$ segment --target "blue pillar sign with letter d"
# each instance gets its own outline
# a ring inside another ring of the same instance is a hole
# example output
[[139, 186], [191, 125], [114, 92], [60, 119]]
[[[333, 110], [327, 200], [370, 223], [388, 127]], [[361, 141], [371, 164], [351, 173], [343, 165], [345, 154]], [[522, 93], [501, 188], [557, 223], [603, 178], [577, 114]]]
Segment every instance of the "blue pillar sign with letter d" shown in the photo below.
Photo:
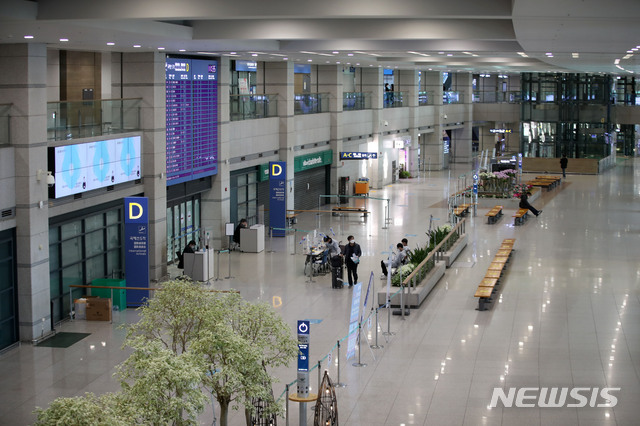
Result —
[[[149, 223], [148, 214], [148, 198], [144, 197], [127, 197], [124, 199], [125, 215], [124, 225], [125, 243], [125, 277], [127, 287], [138, 287], [149, 288], [149, 240], [148, 227]], [[140, 306], [149, 295], [149, 290], [127, 290], [127, 306], [135, 307]]]
[[309, 340], [310, 324], [308, 320], [299, 320], [297, 323], [297, 331], [299, 354], [298, 352], [297, 392], [298, 396], [304, 398], [309, 396]]
[[270, 227], [281, 229], [272, 230], [272, 235], [278, 237], [283, 237], [286, 233], [285, 229], [286, 225], [286, 162], [270, 162], [269, 167], [269, 180], [270, 194], [269, 215]]

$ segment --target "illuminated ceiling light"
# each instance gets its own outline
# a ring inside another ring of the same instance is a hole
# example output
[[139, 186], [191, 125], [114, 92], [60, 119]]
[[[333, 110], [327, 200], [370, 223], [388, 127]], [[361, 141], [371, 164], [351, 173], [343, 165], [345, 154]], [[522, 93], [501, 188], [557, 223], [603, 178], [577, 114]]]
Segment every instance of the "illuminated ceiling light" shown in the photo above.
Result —
[[447, 54], [448, 57], [450, 57], [454, 55], [450, 53], [451, 54]]
[[312, 62], [312, 59], [308, 59], [307, 62]]
[[159, 47], [156, 49], [161, 50], [165, 50], [165, 48], [163, 47]]
[[437, 53], [440, 54], [442, 55], [446, 53], [441, 51]]
[[235, 55], [238, 53], [236, 52], [230, 52], [231, 55]]
[[360, 66], [360, 63], [356, 63], [356, 66]]
[[470, 52], [462, 52], [463, 54], [472, 55], [474, 55]]
[[353, 53], [349, 53], [347, 56], [351, 57], [355, 55]]
[[255, 57], [259, 56], [258, 55], [257, 53], [254, 53], [250, 56]]
[[284, 57], [283, 60], [285, 60], [285, 61], [289, 59], [286, 57]]
[[333, 54], [339, 54], [339, 52], [337, 51], [332, 51]]
[[614, 64], [619, 64], [620, 60], [621, 59], [615, 59]]
[[113, 46], [116, 44], [113, 42], [107, 42], [106, 44], [109, 46]]
[[341, 64], [341, 62], [340, 61], [336, 61], [336, 64]]
[[132, 46], [135, 48], [139, 48], [142, 46], [137, 44]]
[[628, 50], [627, 53], [633, 53], [633, 50]]
[[35, 37], [32, 35], [26, 35], [25, 34], [24, 39], [32, 39]]
[[67, 42], [70, 40], [67, 38], [60, 38], [59, 41], [62, 42]]
[[572, 57], [575, 58], [579, 58], [579, 53], [575, 52], [573, 54], [572, 52]]

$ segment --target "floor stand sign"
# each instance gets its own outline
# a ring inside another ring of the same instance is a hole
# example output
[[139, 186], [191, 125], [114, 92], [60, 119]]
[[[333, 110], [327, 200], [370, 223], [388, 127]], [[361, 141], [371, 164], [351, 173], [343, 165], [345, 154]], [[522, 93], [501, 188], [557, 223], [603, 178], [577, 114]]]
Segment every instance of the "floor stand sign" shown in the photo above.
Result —
[[269, 210], [269, 226], [271, 229], [271, 236], [278, 237], [284, 237], [286, 233], [286, 162], [270, 162], [269, 169], [270, 170], [269, 177], [270, 199]]
[[310, 329], [310, 322], [307, 320], [298, 320], [297, 325], [298, 348], [297, 379], [297, 393], [289, 396], [289, 400], [299, 403], [299, 426], [307, 426], [307, 403], [317, 401], [318, 395], [309, 392], [309, 351]]
[[[149, 222], [148, 215], [148, 198], [144, 197], [124, 197], [125, 217], [124, 223], [125, 245], [125, 276], [127, 287], [149, 288], [149, 249], [148, 226]], [[142, 305], [149, 296], [149, 290], [127, 290], [126, 294], [127, 306], [136, 307]]]

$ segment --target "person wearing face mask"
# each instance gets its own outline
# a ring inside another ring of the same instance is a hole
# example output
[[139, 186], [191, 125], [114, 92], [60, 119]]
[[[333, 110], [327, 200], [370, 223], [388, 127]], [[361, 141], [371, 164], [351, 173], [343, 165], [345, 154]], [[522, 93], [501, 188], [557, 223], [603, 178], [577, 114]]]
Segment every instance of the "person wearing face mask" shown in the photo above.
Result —
[[360, 245], [355, 242], [354, 236], [350, 235], [347, 239], [348, 239], [348, 244], [344, 248], [342, 255], [344, 256], [347, 269], [348, 278], [349, 286], [353, 286], [353, 284], [358, 282], [357, 267], [362, 253]]

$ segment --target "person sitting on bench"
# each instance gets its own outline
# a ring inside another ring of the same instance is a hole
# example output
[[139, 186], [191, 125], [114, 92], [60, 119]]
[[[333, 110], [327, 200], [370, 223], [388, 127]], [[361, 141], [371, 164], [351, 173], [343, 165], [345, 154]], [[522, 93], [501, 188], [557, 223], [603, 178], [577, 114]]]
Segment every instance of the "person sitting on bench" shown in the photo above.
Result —
[[403, 245], [405, 254], [406, 254], [404, 261], [403, 259], [403, 264], [408, 264], [410, 260], [411, 254], [412, 256], [412, 252], [409, 248], [408, 238], [403, 238], [401, 241]]
[[184, 269], [184, 254], [187, 253], [195, 253], [196, 246], [196, 242], [192, 239], [184, 249], [181, 256], [179, 256], [179, 260], [178, 267], [180, 269]]
[[382, 274], [382, 278], [387, 277], [388, 269], [396, 270], [402, 265], [404, 260], [406, 256], [406, 252], [404, 250], [404, 246], [402, 243], [398, 243], [397, 246], [398, 252], [395, 256], [390, 265], [389, 266], [388, 261], [381, 261], [381, 265], [383, 276]]
[[536, 217], [541, 213], [542, 213], [542, 210], [539, 210], [539, 211], [529, 204], [528, 199], [529, 196], [531, 196], [531, 192], [526, 192], [521, 195], [520, 200], [519, 207], [522, 209], [527, 209], [531, 211]]

